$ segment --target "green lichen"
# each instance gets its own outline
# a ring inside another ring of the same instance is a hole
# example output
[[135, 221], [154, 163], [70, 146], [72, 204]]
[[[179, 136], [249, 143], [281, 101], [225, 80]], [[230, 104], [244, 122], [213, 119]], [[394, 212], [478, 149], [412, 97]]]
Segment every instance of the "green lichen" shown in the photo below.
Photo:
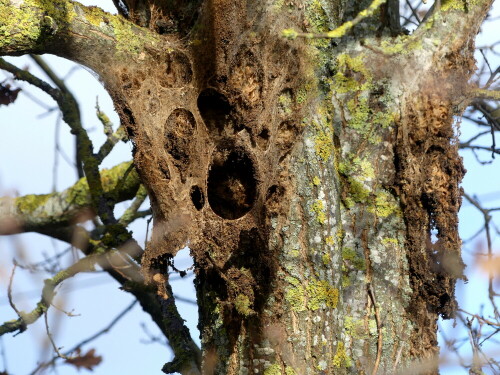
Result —
[[336, 308], [338, 303], [339, 291], [328, 283], [327, 281], [323, 280], [312, 279], [306, 287], [308, 300], [307, 305], [308, 308], [313, 311], [318, 309], [324, 305], [331, 308]]
[[327, 253], [322, 255], [322, 261], [324, 265], [329, 265], [331, 262], [331, 257], [329, 253]]
[[478, 0], [442, 0], [441, 3], [441, 11], [458, 10], [465, 12], [473, 6], [477, 5], [478, 4]]
[[327, 236], [325, 239], [326, 244], [331, 246], [334, 245], [334, 238], [331, 236]]
[[290, 366], [286, 366], [285, 369], [285, 374], [288, 375], [297, 375], [296, 371], [291, 367]]
[[390, 55], [401, 54], [405, 55], [416, 49], [421, 49], [423, 45], [421, 39], [410, 36], [403, 35], [398, 37], [387, 40], [382, 41], [380, 46], [382, 51], [386, 54]]
[[346, 202], [348, 202], [347, 207], [350, 208], [356, 203], [366, 203], [371, 195], [371, 192], [365, 187], [364, 187], [363, 183], [353, 177], [350, 177], [347, 179], [349, 196], [346, 198]]
[[366, 335], [364, 325], [365, 324], [363, 320], [357, 319], [352, 318], [354, 317], [346, 316], [344, 322], [344, 328], [346, 332], [347, 336], [358, 339], [363, 339]]
[[106, 14], [99, 7], [91, 6], [86, 6], [88, 7], [83, 7], [83, 10], [85, 15], [85, 19], [91, 24], [95, 26], [99, 27], [103, 21], [103, 16]]
[[7, 1], [0, 2], [0, 47], [15, 45], [17, 49], [25, 46], [29, 48], [39, 45], [47, 38], [59, 31], [65, 29], [72, 20], [75, 15], [73, 8], [73, 4], [63, 0], [56, 0], [52, 1], [44, 0], [24, 0], [18, 7]]
[[281, 375], [282, 373], [282, 367], [278, 364], [274, 364], [265, 369], [265, 370], [263, 374], [266, 375]]
[[248, 296], [242, 294], [238, 294], [236, 298], [234, 304], [236, 309], [239, 314], [244, 316], [247, 317], [254, 314], [255, 312], [251, 307], [252, 303], [248, 297]]
[[348, 126], [362, 133], [362, 134], [366, 134], [370, 131], [371, 127], [371, 123], [369, 120], [371, 112], [369, 107], [367, 98], [364, 97], [352, 99], [347, 102], [347, 107], [349, 111], [350, 115], [350, 119], [348, 121]]
[[342, 267], [342, 272], [343, 270], [341, 281], [342, 287], [346, 288], [347, 287], [351, 285], [351, 281], [346, 267], [343, 264]]
[[373, 124], [378, 125], [379, 125], [384, 129], [386, 129], [390, 127], [395, 121], [397, 117], [397, 113], [393, 112], [394, 113], [388, 113], [383, 111], [379, 111], [374, 114], [372, 118]]
[[298, 35], [298, 32], [293, 29], [285, 29], [283, 30], [282, 31], [282, 36], [285, 38], [292, 40], [296, 39]]
[[357, 92], [366, 90], [370, 88], [372, 81], [372, 75], [366, 67], [363, 61], [364, 56], [363, 54], [353, 57], [347, 54], [342, 54], [337, 57], [337, 72], [333, 78], [332, 87], [334, 92], [342, 94], [352, 92]]
[[327, 216], [325, 211], [325, 207], [323, 201], [318, 199], [313, 202], [311, 209], [316, 215], [317, 221], [322, 225], [324, 225], [327, 220]]
[[293, 277], [285, 277], [287, 282], [293, 285], [293, 287], [287, 289], [285, 295], [285, 299], [288, 303], [292, 311], [299, 312], [306, 310], [306, 294], [304, 289], [299, 280]]
[[368, 211], [375, 214], [379, 217], [387, 217], [392, 214], [401, 214], [400, 207], [395, 203], [392, 195], [384, 191], [377, 193], [375, 200], [375, 204], [368, 207]]
[[378, 328], [376, 320], [372, 318], [368, 322], [368, 327], [370, 335], [374, 335], [373, 336], [377, 335], [378, 332]]
[[110, 22], [113, 27], [115, 36], [117, 42], [116, 47], [119, 52], [136, 54], [143, 50], [142, 49], [144, 42], [142, 39], [134, 30], [131, 23], [127, 21], [120, 16], [115, 16], [110, 19]]
[[321, 130], [316, 136], [314, 140], [315, 142], [315, 149], [316, 155], [324, 161], [327, 161], [333, 153], [333, 140], [331, 135]]
[[49, 194], [39, 195], [29, 194], [31, 195], [22, 196], [15, 199], [15, 204], [19, 212], [24, 215], [32, 213], [38, 208], [43, 206], [47, 201], [47, 200], [53, 196], [53, 194]]
[[[311, 0], [305, 8], [305, 15], [307, 22], [308, 26], [308, 30], [315, 34], [320, 33], [327, 32], [329, 29], [329, 22], [327, 14], [326, 14], [320, 1], [318, 0]], [[310, 40], [311, 45], [316, 47], [323, 48], [328, 48], [331, 42], [326, 38], [314, 38]]]
[[292, 113], [292, 108], [293, 102], [292, 97], [290, 92], [286, 91], [279, 95], [278, 100], [279, 106], [281, 110], [284, 114], [288, 115]]
[[[135, 193], [139, 187], [140, 181], [137, 173], [134, 169], [127, 173], [132, 163], [133, 162], [124, 162], [110, 169], [102, 170], [100, 174], [102, 186], [105, 193], [113, 197], [113, 195], [118, 194], [119, 191], [131, 193]], [[82, 178], [77, 183], [67, 190], [67, 194], [66, 199], [67, 203], [79, 206], [84, 206], [89, 205], [91, 201], [90, 196], [90, 189], [86, 178]]]
[[345, 35], [345, 33], [351, 29], [354, 25], [352, 21], [347, 21], [335, 29], [331, 31], [328, 32], [327, 35], [330, 38], [339, 38]]
[[314, 176], [312, 182], [314, 186], [319, 186], [321, 182], [320, 178], [318, 176]]
[[338, 169], [339, 173], [347, 177], [351, 177], [355, 176], [361, 181], [365, 181], [370, 180], [375, 178], [375, 171], [371, 161], [367, 158], [361, 158], [354, 154], [349, 154], [344, 160], [338, 164]]
[[395, 238], [386, 237], [381, 240], [381, 243], [386, 246], [390, 244], [394, 245], [398, 245], [399, 243], [399, 241]]
[[342, 250], [342, 256], [343, 260], [347, 262], [356, 269], [362, 271], [366, 269], [365, 259], [350, 247], [344, 247]]
[[312, 83], [308, 83], [303, 85], [297, 90], [295, 100], [296, 104], [300, 105], [306, 102], [309, 98], [313, 96], [312, 90], [313, 92], [314, 88], [312, 84]]
[[335, 355], [333, 359], [333, 366], [337, 368], [344, 367], [350, 367], [352, 366], [352, 362], [351, 358], [347, 355], [344, 344], [343, 342], [339, 342], [337, 346], [337, 350]]

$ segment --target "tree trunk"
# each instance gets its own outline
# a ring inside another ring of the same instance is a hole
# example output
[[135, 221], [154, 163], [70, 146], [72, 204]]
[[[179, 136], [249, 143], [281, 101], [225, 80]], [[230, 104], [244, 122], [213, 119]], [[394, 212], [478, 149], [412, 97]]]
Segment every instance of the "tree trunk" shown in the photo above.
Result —
[[[141, 29], [120, 17], [59, 0], [51, 11], [40, 5], [34, 15], [45, 41], [18, 48], [4, 42], [1, 53], [51, 52], [81, 62], [97, 72], [109, 91], [134, 143], [134, 163], [150, 195], [155, 221], [153, 236], [142, 263], [148, 279], [166, 299], [170, 291], [162, 284], [173, 256], [187, 244], [195, 260], [204, 374], [382, 374], [398, 372], [420, 360], [425, 372], [437, 373], [437, 316], [452, 317], [455, 309], [454, 284], [463, 275], [456, 216], [461, 202], [460, 182], [464, 172], [456, 145], [453, 116], [462, 114], [467, 97], [467, 81], [474, 68], [474, 37], [492, 1], [447, 1], [411, 36], [403, 35], [394, 20], [398, 5], [391, 1], [386, 4], [334, 0], [284, 1], [209, 0], [181, 2], [171, 9], [161, 2], [140, 2], [126, 13]], [[296, 32], [319, 34], [335, 29], [337, 39], [318, 38]], [[353, 29], [344, 21], [359, 19]], [[284, 29], [291, 40], [281, 37]]]

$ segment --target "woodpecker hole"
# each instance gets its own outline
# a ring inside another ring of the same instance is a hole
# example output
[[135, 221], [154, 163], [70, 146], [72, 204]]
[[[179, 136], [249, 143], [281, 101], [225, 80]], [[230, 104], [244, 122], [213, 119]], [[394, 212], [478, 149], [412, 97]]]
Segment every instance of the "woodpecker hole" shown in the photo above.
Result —
[[200, 114], [211, 136], [221, 136], [226, 125], [230, 120], [230, 116], [232, 108], [225, 96], [212, 88], [207, 88], [200, 93], [197, 103]]
[[230, 149], [224, 148], [217, 151], [214, 155], [208, 177], [208, 201], [213, 211], [222, 218], [234, 220], [243, 216], [252, 208], [256, 198], [257, 182], [255, 178], [255, 169], [252, 161], [243, 149], [239, 148]]

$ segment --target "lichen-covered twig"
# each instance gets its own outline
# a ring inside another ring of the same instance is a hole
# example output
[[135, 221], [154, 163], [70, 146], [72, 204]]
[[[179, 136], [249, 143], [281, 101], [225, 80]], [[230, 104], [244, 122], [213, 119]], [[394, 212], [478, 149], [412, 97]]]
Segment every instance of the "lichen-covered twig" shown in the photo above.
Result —
[[[86, 179], [82, 178], [72, 186], [61, 192], [37, 195], [29, 195], [13, 198], [6, 197], [0, 198], [0, 222], [4, 225], [0, 226], [0, 235], [4, 235], [32, 231], [59, 238], [61, 230], [83, 220], [87, 219], [92, 216], [92, 202], [90, 190]], [[138, 174], [134, 169], [127, 173], [132, 163], [124, 162], [110, 169], [101, 171], [102, 185], [105, 194], [112, 197], [118, 202], [132, 199], [139, 189], [140, 181]]]
[[147, 197], [147, 192], [145, 186], [141, 185], [138, 190], [135, 198], [131, 205], [130, 205], [119, 219], [119, 223], [126, 227], [129, 224], [137, 217], [137, 213], [140, 207]]
[[294, 39], [298, 37], [313, 38], [340, 38], [342, 37], [355, 26], [361, 22], [364, 19], [373, 15], [376, 10], [383, 4], [388, 0], [373, 0], [371, 4], [365, 9], [358, 13], [358, 15], [352, 20], [344, 23], [338, 27], [333, 30], [323, 33], [300, 33], [292, 29], [287, 29], [283, 30], [282, 35], [287, 38]]

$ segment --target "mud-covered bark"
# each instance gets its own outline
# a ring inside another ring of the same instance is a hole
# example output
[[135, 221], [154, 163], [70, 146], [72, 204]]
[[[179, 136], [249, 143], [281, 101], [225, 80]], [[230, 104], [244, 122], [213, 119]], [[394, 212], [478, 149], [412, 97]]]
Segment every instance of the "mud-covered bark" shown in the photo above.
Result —
[[[395, 22], [396, 4], [391, 0], [338, 39], [282, 39], [284, 28], [306, 33], [324, 33], [355, 17], [373, 2], [313, 1], [285, 2], [226, 0], [176, 3], [175, 11], [161, 8], [166, 2], [126, 1], [120, 13], [143, 27], [136, 26], [119, 17], [60, 0], [51, 9], [37, 1], [20, 3], [1, 0], [0, 5], [17, 16], [28, 13], [36, 34], [14, 32], [15, 24], [4, 21], [1, 29], [22, 39], [1, 42], [0, 53], [7, 54], [48, 51], [81, 62], [96, 71], [111, 94], [122, 121], [134, 143], [134, 164], [150, 195], [155, 221], [154, 231], [142, 264], [147, 281], [158, 288], [167, 317], [170, 291], [163, 284], [173, 256], [187, 244], [195, 260], [203, 360], [200, 371], [207, 374], [386, 374], [427, 359], [429, 372], [435, 372], [436, 318], [454, 316], [454, 281], [463, 275], [456, 218], [461, 196], [459, 185], [464, 172], [456, 147], [453, 117], [463, 111], [468, 79], [474, 67], [472, 42], [491, 2], [442, 1], [441, 10], [410, 36], [403, 35]], [[178, 356], [176, 366], [185, 373], [196, 373], [195, 361]]]

